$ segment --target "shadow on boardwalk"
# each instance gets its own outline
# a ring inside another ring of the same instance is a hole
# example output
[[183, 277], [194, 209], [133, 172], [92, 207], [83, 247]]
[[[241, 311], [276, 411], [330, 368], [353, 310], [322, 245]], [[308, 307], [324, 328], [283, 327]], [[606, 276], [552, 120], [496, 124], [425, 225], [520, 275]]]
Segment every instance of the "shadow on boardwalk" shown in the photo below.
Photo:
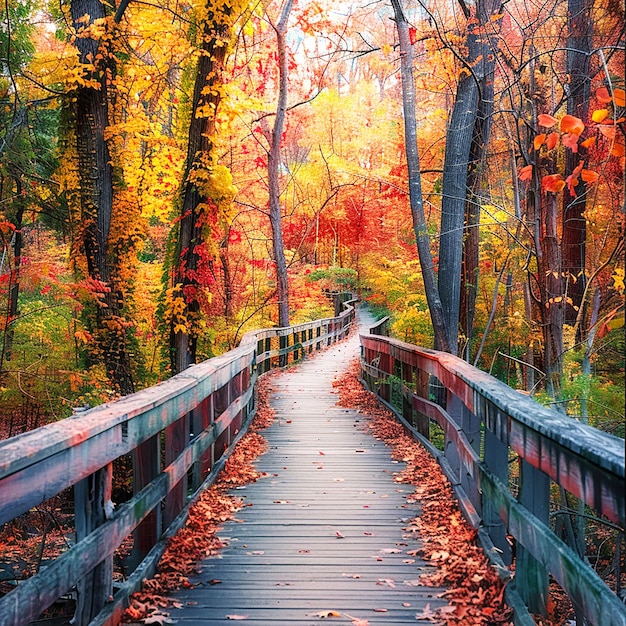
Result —
[[[394, 476], [403, 466], [391, 460], [388, 448], [358, 427], [363, 417], [358, 411], [337, 406], [337, 391], [331, 383], [359, 353], [358, 334], [354, 334], [347, 340], [312, 358], [274, 380], [271, 404], [276, 413], [274, 423], [263, 432], [270, 450], [258, 459], [255, 467], [268, 476], [236, 491], [246, 502], [236, 521], [226, 522], [220, 535], [228, 545], [218, 555], [202, 562], [197, 575], [189, 580], [192, 586], [173, 595], [183, 606], [171, 614], [178, 624], [218, 625], [241, 619], [254, 624], [319, 624], [322, 618], [333, 618], [334, 623], [405, 624], [416, 624], [416, 614], [446, 603], [436, 596], [443, 590], [419, 586], [418, 577], [432, 568], [413, 554], [420, 544], [403, 532], [403, 527], [419, 513], [418, 504], [406, 502], [412, 487], [394, 483]], [[361, 314], [361, 324], [372, 322], [366, 314]]]

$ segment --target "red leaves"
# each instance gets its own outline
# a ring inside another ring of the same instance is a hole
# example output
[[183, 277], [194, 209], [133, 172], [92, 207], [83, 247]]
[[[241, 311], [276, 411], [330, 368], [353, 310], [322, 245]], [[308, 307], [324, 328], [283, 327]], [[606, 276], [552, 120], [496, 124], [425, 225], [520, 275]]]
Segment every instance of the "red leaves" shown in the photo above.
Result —
[[553, 174], [542, 177], [542, 191], [547, 192], [557, 193], [563, 190], [566, 184], [561, 175], [562, 174]]
[[550, 115], [546, 114], [540, 114], [538, 117], [538, 122], [540, 126], [548, 128], [552, 127], [558, 123], [558, 119]]

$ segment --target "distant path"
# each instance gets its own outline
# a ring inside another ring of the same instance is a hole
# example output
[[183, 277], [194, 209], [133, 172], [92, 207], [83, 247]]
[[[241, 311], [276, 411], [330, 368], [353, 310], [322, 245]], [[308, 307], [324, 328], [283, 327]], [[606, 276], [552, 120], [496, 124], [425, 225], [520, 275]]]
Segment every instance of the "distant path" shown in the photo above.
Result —
[[[269, 444], [269, 451], [254, 464], [270, 476], [235, 492], [248, 503], [237, 515], [239, 521], [227, 522], [219, 535], [229, 538], [229, 545], [216, 556], [202, 562], [200, 574], [190, 580], [196, 586], [173, 594], [185, 607], [170, 613], [180, 626], [207, 626], [232, 624], [233, 617], [246, 618], [245, 624], [277, 625], [335, 623], [351, 624], [354, 619], [367, 620], [371, 626], [382, 624], [416, 624], [415, 615], [429, 605], [431, 609], [445, 604], [435, 596], [443, 590], [416, 586], [420, 574], [431, 569], [429, 565], [407, 552], [420, 547], [413, 537], [403, 538], [403, 527], [419, 513], [419, 506], [405, 502], [412, 487], [394, 482], [393, 476], [403, 465], [392, 461], [385, 445], [357, 427], [364, 415], [336, 405], [337, 393], [331, 383], [359, 353], [358, 334], [312, 357], [272, 382], [276, 390], [270, 401], [277, 414], [273, 425], [262, 432]], [[359, 324], [368, 325], [374, 321], [367, 313], [359, 312]], [[319, 614], [331, 611], [342, 614], [322, 620]]]

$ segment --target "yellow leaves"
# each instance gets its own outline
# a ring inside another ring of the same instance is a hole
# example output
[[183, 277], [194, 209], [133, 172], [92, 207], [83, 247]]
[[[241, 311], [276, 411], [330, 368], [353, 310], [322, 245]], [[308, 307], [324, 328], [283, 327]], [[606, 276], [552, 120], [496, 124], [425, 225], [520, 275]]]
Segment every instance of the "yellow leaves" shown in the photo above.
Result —
[[606, 109], [596, 109], [592, 114], [592, 121], [597, 123], [601, 123], [603, 121], [608, 117], [609, 113], [610, 112]]
[[613, 279], [613, 289], [619, 292], [622, 296], [625, 291], [625, 270], [622, 268], [616, 268], [611, 278]]

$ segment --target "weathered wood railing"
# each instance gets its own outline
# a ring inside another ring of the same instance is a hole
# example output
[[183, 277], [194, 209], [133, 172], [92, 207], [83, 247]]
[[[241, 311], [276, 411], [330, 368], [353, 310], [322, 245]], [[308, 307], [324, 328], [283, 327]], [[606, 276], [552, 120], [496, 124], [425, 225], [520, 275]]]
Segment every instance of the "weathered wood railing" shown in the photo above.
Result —
[[[551, 486], [557, 485], [585, 503], [592, 514], [602, 516], [623, 531], [625, 526], [625, 474], [624, 441], [550, 410], [462, 360], [451, 355], [410, 345], [378, 334], [383, 321], [368, 335], [362, 335], [362, 378], [400, 417], [408, 431], [421, 440], [438, 459], [454, 488], [466, 518], [476, 528], [483, 543], [503, 577], [512, 579], [507, 585], [507, 600], [514, 609], [517, 624], [535, 624], [528, 612], [539, 614], [546, 612], [549, 575], [553, 576], [572, 601], [579, 624], [588, 623], [598, 626], [626, 626], [626, 606], [578, 554], [549, 528]], [[443, 431], [443, 446], [434, 447], [430, 436], [436, 422]], [[513, 474], [518, 482], [517, 496], [510, 490]], [[514, 578], [508, 566], [513, 560], [512, 547], [515, 551]]]
[[[75, 625], [116, 624], [127, 604], [128, 596], [140, 587], [142, 579], [153, 574], [164, 547], [164, 541], [184, 524], [188, 507], [195, 495], [212, 483], [234, 442], [243, 434], [255, 411], [255, 383], [259, 374], [291, 363], [346, 336], [354, 319], [354, 308], [348, 304], [339, 316], [285, 328], [267, 329], [246, 334], [237, 349], [194, 366], [164, 382], [111, 403], [79, 412], [64, 420], [0, 442], [0, 525], [9, 522], [54, 496], [74, 486], [76, 540], [73, 546], [34, 576], [21, 582], [0, 600], [0, 625], [28, 624], [63, 595], [72, 592], [77, 598]], [[111, 490], [114, 463], [120, 458], [132, 458], [134, 497], [113, 509]], [[133, 556], [134, 571], [120, 585], [113, 586], [113, 554], [132, 532], [134, 536]]]

